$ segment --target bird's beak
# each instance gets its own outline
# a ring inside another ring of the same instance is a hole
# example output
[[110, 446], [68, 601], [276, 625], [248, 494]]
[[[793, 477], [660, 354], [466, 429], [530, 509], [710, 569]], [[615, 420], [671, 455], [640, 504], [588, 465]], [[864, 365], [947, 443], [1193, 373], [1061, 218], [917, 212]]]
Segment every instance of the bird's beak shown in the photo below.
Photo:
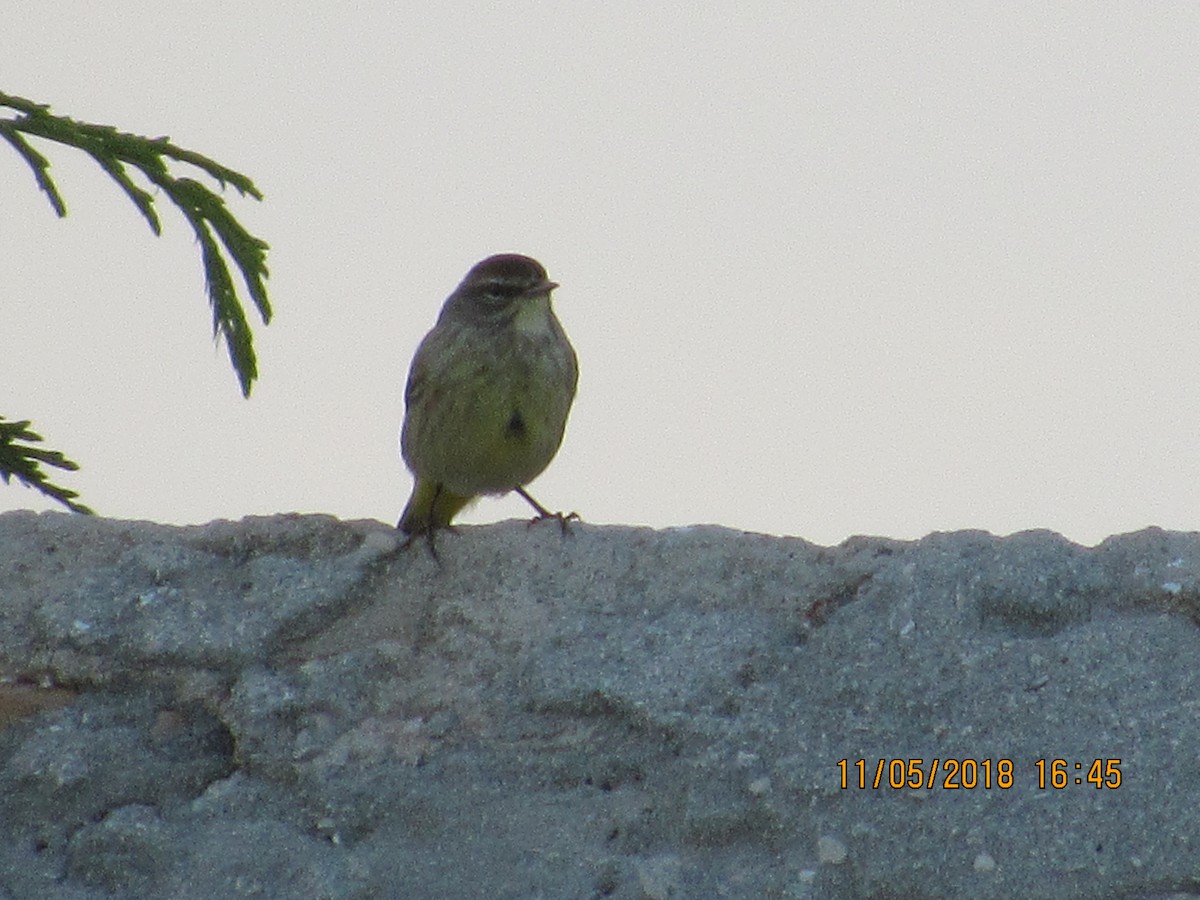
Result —
[[551, 281], [547, 279], [531, 287], [525, 292], [527, 295], [534, 296], [550, 292], [560, 286], [558, 283]]

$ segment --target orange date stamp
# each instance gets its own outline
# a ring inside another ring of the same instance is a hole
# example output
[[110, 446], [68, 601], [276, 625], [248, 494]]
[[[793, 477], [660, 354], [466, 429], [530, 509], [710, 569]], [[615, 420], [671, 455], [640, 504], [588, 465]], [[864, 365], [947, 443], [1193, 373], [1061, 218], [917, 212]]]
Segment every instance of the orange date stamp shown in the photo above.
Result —
[[[1010, 789], [1018, 782], [1018, 768], [1012, 759], [1006, 758], [900, 758], [871, 761], [861, 759], [840, 759], [836, 764], [839, 773], [841, 789], [945, 790]], [[1071, 786], [1090, 786], [1098, 790], [1119, 788], [1122, 783], [1121, 758], [1095, 758], [1077, 761], [1058, 758], [1042, 758], [1025, 769], [1041, 790], [1061, 790]]]

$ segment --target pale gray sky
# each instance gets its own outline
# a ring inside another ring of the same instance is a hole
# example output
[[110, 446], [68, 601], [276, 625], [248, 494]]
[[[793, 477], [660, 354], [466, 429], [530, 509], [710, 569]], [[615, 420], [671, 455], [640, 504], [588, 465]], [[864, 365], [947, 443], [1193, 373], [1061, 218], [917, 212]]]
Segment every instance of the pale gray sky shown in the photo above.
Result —
[[[531, 254], [561, 283], [555, 306], [581, 357], [580, 389], [562, 450], [531, 493], [590, 522], [668, 525], [708, 522], [832, 543], [859, 532], [914, 538], [933, 530], [1054, 528], [1083, 543], [1151, 524], [1190, 530], [1200, 525], [1200, 251], [1200, 3], [726, 3], [680, 12], [641, 3], [365, 3], [117, 2], [101, 4], [23, 4], [0, 31], [0, 89], [51, 104], [58, 113], [174, 140], [254, 177], [266, 202], [228, 200], [241, 220], [269, 242], [274, 325], [256, 329], [262, 379], [244, 402], [222, 349], [213, 350], [197, 249], [181, 217], [162, 199], [165, 237], [156, 239], [118, 188], [77, 152], [42, 143], [71, 213], [58, 221], [15, 152], [0, 145], [1, 415], [24, 418], [85, 468], [60, 479], [104, 515], [181, 523], [299, 510], [394, 522], [412, 484], [395, 447], [408, 361], [446, 296], [475, 261], [498, 250]], [[526, 515], [522, 500], [482, 500], [465, 522]], [[0, 486], [0, 508], [54, 508], [28, 489]]]

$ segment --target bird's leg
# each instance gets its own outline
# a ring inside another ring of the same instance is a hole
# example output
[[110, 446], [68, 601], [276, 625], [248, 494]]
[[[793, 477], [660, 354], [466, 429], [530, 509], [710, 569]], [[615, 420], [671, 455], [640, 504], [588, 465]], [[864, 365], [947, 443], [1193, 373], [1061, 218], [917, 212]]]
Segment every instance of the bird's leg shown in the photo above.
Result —
[[435, 542], [436, 531], [443, 530], [458, 535], [457, 529], [452, 526], [443, 526], [437, 529], [431, 526], [423, 530], [416, 531], [408, 535], [400, 549], [407, 550], [417, 539], [424, 538], [429, 552], [434, 561], [440, 564], [441, 562]]
[[540, 521], [547, 519], [554, 519], [558, 521], [563, 534], [570, 534], [569, 522], [573, 520], [579, 520], [580, 516], [575, 512], [567, 514], [560, 512], [552, 513], [539, 503], [521, 487], [517, 486], [513, 489], [532, 506], [537, 515], [527, 523], [531, 526]]
[[[422, 537], [426, 540], [428, 549], [432, 558], [440, 564], [440, 560], [435, 542], [435, 535], [438, 530], [445, 530], [455, 535], [459, 534], [458, 530], [451, 524], [438, 525], [433, 522], [433, 512], [438, 498], [442, 491], [442, 484], [437, 484], [433, 498], [429, 505], [430, 515], [410, 533], [401, 547], [402, 550], [407, 550], [415, 540]], [[404, 519], [396, 524], [399, 529]]]

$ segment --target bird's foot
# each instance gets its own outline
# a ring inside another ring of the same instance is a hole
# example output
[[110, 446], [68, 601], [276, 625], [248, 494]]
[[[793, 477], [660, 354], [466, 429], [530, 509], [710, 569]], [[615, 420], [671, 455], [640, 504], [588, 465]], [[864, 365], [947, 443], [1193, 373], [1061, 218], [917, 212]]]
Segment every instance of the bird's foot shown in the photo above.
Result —
[[538, 523], [548, 519], [558, 520], [562, 535], [571, 535], [572, 533], [570, 526], [571, 521], [582, 521], [577, 512], [566, 514], [559, 512], [552, 513], [546, 512], [537, 515], [528, 521], [527, 527], [531, 527]]
[[529, 527], [541, 521], [548, 519], [556, 519], [559, 523], [563, 535], [571, 534], [569, 525], [570, 521], [581, 521], [580, 517], [575, 511], [568, 514], [560, 512], [552, 513], [535, 500], [531, 495], [518, 485], [514, 490], [532, 506], [537, 515], [528, 522]]
[[403, 551], [407, 550], [414, 542], [420, 539], [424, 539], [431, 557], [437, 562], [441, 562], [435, 541], [436, 534], [440, 531], [448, 532], [456, 536], [460, 535], [456, 527], [450, 525], [443, 526], [430, 526], [410, 532], [400, 548]]

